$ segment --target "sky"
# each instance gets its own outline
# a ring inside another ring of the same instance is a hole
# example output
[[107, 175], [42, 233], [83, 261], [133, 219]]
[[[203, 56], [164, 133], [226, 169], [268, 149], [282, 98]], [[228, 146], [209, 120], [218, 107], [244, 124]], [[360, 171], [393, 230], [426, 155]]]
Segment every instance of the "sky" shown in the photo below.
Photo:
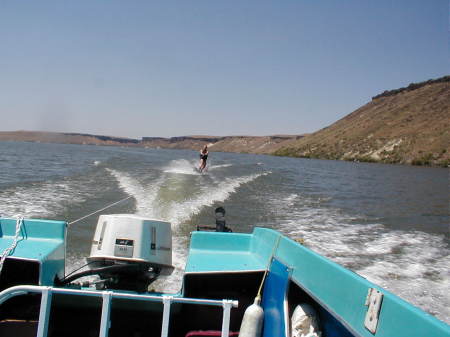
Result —
[[48, 1], [0, 0], [0, 131], [26, 130], [87, 133], [133, 138], [196, 135], [264, 135], [309, 133], [330, 125], [370, 101], [372, 97], [386, 90], [450, 74], [449, 29], [449, 0], [254, 0], [217, 0], [181, 1], [107, 0]]

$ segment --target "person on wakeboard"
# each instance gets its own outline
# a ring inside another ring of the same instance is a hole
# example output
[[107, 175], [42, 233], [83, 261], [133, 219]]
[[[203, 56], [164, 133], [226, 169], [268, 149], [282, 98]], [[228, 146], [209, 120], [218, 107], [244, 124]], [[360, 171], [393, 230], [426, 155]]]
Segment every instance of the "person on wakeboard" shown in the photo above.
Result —
[[199, 171], [202, 172], [205, 170], [207, 157], [208, 157], [208, 150], [207, 145], [204, 145], [204, 146], [200, 152], [200, 162]]

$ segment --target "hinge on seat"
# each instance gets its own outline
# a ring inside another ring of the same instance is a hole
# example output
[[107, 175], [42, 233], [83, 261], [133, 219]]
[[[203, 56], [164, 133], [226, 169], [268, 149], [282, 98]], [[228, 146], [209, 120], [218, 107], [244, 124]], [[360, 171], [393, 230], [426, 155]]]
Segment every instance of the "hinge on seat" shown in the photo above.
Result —
[[369, 288], [365, 304], [368, 308], [365, 318], [364, 325], [371, 333], [375, 334], [377, 329], [378, 320], [381, 308], [383, 298], [383, 294], [378, 290], [373, 288]]

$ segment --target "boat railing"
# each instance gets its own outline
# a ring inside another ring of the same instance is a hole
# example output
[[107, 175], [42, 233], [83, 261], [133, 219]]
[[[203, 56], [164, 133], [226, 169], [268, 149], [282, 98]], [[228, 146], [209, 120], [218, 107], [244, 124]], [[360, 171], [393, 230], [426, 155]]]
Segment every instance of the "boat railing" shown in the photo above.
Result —
[[9, 299], [16, 296], [32, 293], [41, 293], [41, 298], [37, 337], [47, 337], [48, 328], [51, 304], [53, 294], [60, 294], [98, 297], [102, 297], [102, 307], [99, 337], [108, 337], [109, 328], [111, 324], [110, 320], [111, 304], [112, 299], [124, 299], [142, 301], [162, 302], [163, 306], [163, 315], [161, 331], [161, 337], [168, 337], [169, 329], [170, 311], [172, 303], [179, 303], [199, 305], [222, 306], [223, 310], [222, 326], [221, 337], [229, 337], [230, 315], [231, 307], [238, 307], [238, 301], [225, 299], [219, 300], [188, 298], [164, 295], [159, 296], [144, 294], [140, 294], [84, 289], [73, 289], [26, 285], [28, 286], [16, 286], [3, 290], [0, 294], [0, 306]]

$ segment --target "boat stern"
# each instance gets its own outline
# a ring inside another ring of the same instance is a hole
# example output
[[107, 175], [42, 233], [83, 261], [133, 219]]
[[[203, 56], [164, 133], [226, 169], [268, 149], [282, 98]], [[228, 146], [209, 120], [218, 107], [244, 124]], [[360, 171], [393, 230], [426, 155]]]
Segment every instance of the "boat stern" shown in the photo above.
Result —
[[0, 291], [13, 286], [25, 284], [49, 286], [54, 285], [55, 279], [64, 277], [65, 263], [67, 222], [61, 221], [30, 219], [19, 220], [8, 218], [0, 218], [0, 250], [4, 256], [4, 259], [0, 274]]

